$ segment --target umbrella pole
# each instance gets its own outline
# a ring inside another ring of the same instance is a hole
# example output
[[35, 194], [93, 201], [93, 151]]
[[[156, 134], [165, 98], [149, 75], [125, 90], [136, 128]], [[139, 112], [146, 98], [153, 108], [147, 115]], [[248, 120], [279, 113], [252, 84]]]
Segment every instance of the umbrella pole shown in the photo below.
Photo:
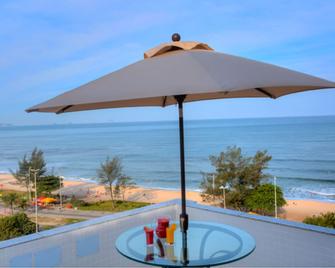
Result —
[[180, 223], [180, 227], [182, 232], [186, 233], [186, 232], [188, 228], [188, 216], [186, 212], [186, 194], [185, 173], [185, 166], [184, 145], [184, 132], [183, 111], [183, 103], [186, 96], [187, 95], [178, 95], [174, 97], [178, 103], [179, 117], [179, 125], [180, 147], [180, 169], [181, 175], [180, 173], [181, 179], [181, 206]]

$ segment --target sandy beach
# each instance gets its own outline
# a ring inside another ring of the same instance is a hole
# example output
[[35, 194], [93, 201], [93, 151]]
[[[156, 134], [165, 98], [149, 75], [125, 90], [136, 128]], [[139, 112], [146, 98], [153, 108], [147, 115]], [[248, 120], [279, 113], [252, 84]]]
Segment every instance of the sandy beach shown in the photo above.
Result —
[[[326, 202], [314, 200], [287, 200], [287, 205], [283, 206], [283, 211], [280, 215], [281, 218], [294, 221], [302, 221], [306, 216], [318, 215], [321, 213], [325, 213], [330, 211], [335, 212], [335, 202]], [[80, 198], [84, 198], [87, 201], [91, 201], [106, 200], [110, 199], [110, 195], [106, 192], [104, 187], [93, 183], [81, 181], [69, 181], [65, 180], [62, 190], [63, 195], [71, 196], [74, 195]], [[161, 189], [136, 187], [136, 188], [129, 190], [126, 195], [126, 200], [139, 201], [151, 203], [157, 203], [179, 198], [180, 198], [180, 192], [176, 190], [166, 190]], [[0, 174], [0, 189], [7, 190], [25, 191], [25, 188], [18, 184], [11, 174]], [[202, 200], [199, 192], [191, 191], [187, 191], [187, 199], [200, 203], [205, 204]]]
[[287, 201], [287, 205], [283, 207], [284, 213], [280, 216], [283, 218], [293, 221], [303, 221], [305, 217], [314, 215], [318, 215], [322, 213], [331, 212], [335, 212], [335, 202], [327, 202], [311, 200], [285, 200]]

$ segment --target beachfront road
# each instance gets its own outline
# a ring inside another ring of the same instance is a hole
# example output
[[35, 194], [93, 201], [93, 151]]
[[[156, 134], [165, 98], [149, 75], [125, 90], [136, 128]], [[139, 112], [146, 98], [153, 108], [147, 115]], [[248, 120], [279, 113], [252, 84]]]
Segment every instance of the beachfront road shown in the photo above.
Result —
[[[109, 212], [91, 211], [85, 211], [64, 209], [60, 210], [56, 209], [42, 209], [44, 210], [39, 210], [38, 214], [41, 215], [49, 216], [52, 215], [60, 217], [69, 218], [88, 219], [94, 218], [110, 214]], [[34, 213], [33, 211], [32, 215]]]
[[[72, 209], [61, 209], [63, 210], [57, 209], [38, 209], [38, 215], [43, 216], [54, 216], [66, 218], [87, 219], [95, 218], [98, 217], [110, 214], [109, 212], [91, 211], [84, 211]], [[0, 204], [0, 214], [8, 214], [9, 209], [4, 207], [2, 204]], [[35, 212], [34, 209], [30, 208], [25, 211], [28, 215], [29, 216], [33, 216]], [[2, 212], [8, 212], [6, 213], [1, 213]], [[18, 212], [17, 210], [14, 212]]]

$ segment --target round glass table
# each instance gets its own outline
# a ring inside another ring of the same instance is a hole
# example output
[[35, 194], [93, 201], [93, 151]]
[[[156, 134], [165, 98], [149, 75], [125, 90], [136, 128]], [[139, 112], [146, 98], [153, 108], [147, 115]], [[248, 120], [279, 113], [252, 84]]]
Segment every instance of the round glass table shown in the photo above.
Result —
[[155, 234], [154, 239], [154, 245], [146, 246], [146, 238], [144, 230], [144, 226], [135, 227], [121, 234], [116, 241], [116, 247], [119, 252], [126, 257], [132, 260], [154, 266], [169, 267], [207, 267], [214, 266], [235, 261], [245, 257], [251, 253], [255, 248], [255, 241], [251, 235], [240, 229], [227, 225], [201, 221], [191, 221], [186, 235], [177, 228], [175, 232], [175, 241], [173, 245], [167, 244], [164, 239], [159, 239]]

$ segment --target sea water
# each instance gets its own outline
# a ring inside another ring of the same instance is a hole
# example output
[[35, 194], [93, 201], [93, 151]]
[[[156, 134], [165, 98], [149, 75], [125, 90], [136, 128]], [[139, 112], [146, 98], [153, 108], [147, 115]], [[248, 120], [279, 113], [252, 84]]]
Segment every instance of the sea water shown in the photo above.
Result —
[[[132, 177], [139, 186], [173, 189], [179, 189], [179, 136], [177, 120], [167, 122], [147, 122], [125, 123], [50, 125], [46, 126], [12, 126], [0, 128], [0, 171], [8, 173], [10, 169], [16, 170], [18, 160], [22, 158], [24, 154], [28, 154], [36, 147], [43, 149], [49, 170], [68, 179], [94, 180], [101, 162], [108, 157], [119, 156], [122, 161], [124, 173]], [[335, 200], [330, 194], [335, 194], [335, 116], [326, 117], [305, 117], [209, 120], [185, 121], [185, 144], [187, 183], [188, 189], [198, 190], [202, 177], [201, 172], [214, 172], [209, 160], [209, 155], [217, 155], [229, 146], [236, 146], [241, 147], [244, 154], [250, 156], [259, 150], [267, 150], [272, 157], [267, 173], [271, 174], [269, 181], [276, 175], [278, 184], [282, 187], [287, 198], [306, 198], [328, 200]]]

